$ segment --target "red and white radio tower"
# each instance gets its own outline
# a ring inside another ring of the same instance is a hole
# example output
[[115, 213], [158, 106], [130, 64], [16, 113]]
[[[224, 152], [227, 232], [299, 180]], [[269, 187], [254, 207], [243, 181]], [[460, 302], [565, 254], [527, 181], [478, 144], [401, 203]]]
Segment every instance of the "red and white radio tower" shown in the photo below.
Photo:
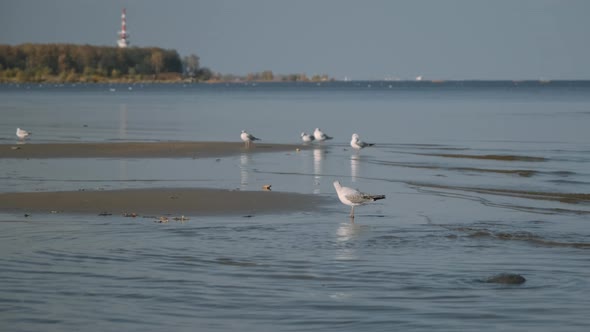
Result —
[[121, 18], [121, 31], [119, 31], [119, 38], [117, 42], [119, 47], [121, 48], [125, 48], [129, 46], [129, 35], [126, 30], [126, 10], [127, 9], [123, 8]]

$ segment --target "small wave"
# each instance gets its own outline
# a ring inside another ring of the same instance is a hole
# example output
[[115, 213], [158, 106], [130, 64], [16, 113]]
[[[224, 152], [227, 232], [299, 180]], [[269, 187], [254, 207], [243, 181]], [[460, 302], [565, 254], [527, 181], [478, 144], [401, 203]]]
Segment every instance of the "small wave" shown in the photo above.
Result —
[[479, 155], [457, 154], [428, 154], [416, 153], [416, 155], [429, 156], [448, 158], [474, 159], [484, 160], [507, 161], [514, 161], [537, 162], [544, 162], [548, 160], [547, 158], [539, 157], [528, 156], [516, 155]]
[[420, 169], [446, 170], [450, 171], [470, 172], [493, 173], [511, 175], [515, 175], [523, 177], [531, 177], [537, 174], [539, 171], [524, 169], [490, 169], [486, 168], [464, 167], [458, 167], [442, 166], [429, 164], [407, 163], [401, 162], [379, 161], [371, 161], [375, 164], [387, 166], [402, 167]]
[[573, 242], [557, 241], [544, 238], [541, 236], [525, 231], [510, 232], [500, 231], [494, 231], [487, 229], [482, 229], [470, 227], [457, 227], [450, 229], [457, 232], [466, 233], [468, 238], [479, 239], [486, 238], [504, 241], [521, 241], [540, 246], [549, 247], [563, 247], [581, 249], [590, 249], [590, 242]]
[[575, 172], [567, 171], [554, 171], [552, 172], [548, 172], [548, 174], [563, 177], [567, 177], [576, 175], [576, 173]]
[[567, 180], [549, 180], [548, 182], [565, 185], [590, 185], [590, 182], [581, 181]]
[[508, 196], [522, 198], [542, 200], [557, 201], [564, 203], [574, 204], [583, 203], [590, 203], [590, 194], [586, 193], [573, 193], [551, 192], [529, 191], [522, 190], [504, 189], [487, 188], [444, 185], [408, 182], [409, 185], [420, 187], [426, 187], [438, 189], [444, 189], [455, 190], [485, 194]]
[[223, 265], [237, 266], [244, 267], [251, 267], [258, 266], [258, 264], [254, 262], [248, 261], [240, 261], [229, 258], [226, 258], [222, 257], [215, 260], [216, 263]]
[[425, 144], [413, 143], [410, 143], [406, 144], [388, 144], [388, 146], [407, 149], [409, 148], [414, 149], [419, 149], [430, 150], [434, 149], [439, 150], [448, 150], [459, 151], [470, 150], [467, 148], [459, 147], [455, 147], [446, 145], [438, 144]]

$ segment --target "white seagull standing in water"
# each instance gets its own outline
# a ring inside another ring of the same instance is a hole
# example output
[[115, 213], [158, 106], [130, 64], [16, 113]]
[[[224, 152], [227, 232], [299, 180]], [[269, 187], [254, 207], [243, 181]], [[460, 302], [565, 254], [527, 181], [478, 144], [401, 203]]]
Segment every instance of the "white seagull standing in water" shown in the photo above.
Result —
[[366, 147], [372, 146], [375, 144], [371, 143], [367, 143], [363, 141], [361, 141], [359, 135], [355, 133], [353, 135], [352, 133], [352, 138], [350, 143], [351, 147], [358, 151]]
[[301, 133], [301, 137], [303, 141], [303, 142], [307, 143], [311, 142], [315, 140], [315, 137], [312, 135], [305, 133], [307, 132], [303, 132]]
[[241, 135], [241, 140], [245, 142], [246, 149], [247, 148], [249, 148], [252, 141], [260, 140], [260, 139], [255, 137], [244, 130], [242, 130]]
[[350, 217], [354, 220], [354, 207], [385, 198], [385, 195], [375, 195], [363, 193], [356, 189], [341, 186], [340, 181], [335, 181], [333, 183], [338, 195], [338, 197], [342, 203], [351, 207]]
[[315, 140], [319, 141], [323, 141], [332, 139], [334, 137], [331, 137], [322, 132], [320, 128], [316, 128], [313, 134]]
[[16, 134], [19, 139], [24, 139], [30, 135], [31, 135], [31, 133], [27, 131], [20, 128], [17, 128], [16, 130]]

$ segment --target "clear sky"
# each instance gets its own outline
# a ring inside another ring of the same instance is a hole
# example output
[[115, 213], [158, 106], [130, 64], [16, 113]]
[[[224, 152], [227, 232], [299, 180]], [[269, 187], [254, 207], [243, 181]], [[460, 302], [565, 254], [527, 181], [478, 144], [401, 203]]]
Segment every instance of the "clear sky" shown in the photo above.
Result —
[[411, 79], [420, 75], [427, 79], [590, 79], [590, 0], [258, 0], [0, 0], [0, 44], [43, 43], [84, 43], [96, 45], [115, 45], [120, 24], [121, 9], [126, 6], [128, 28], [133, 46], [154, 46], [176, 49], [182, 56], [196, 53], [201, 59], [201, 65], [225, 74], [244, 74], [266, 70], [281, 73], [327, 74], [338, 79], [379, 79], [388, 78]]

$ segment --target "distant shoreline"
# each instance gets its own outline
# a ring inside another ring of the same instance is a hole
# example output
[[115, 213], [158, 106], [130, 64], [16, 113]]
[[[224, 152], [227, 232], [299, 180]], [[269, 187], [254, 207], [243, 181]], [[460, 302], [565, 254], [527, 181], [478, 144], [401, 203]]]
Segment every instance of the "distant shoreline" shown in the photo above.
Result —
[[51, 84], [123, 84], [135, 84], [139, 83], [144, 84], [156, 83], [160, 84], [165, 83], [175, 84], [186, 83], [203, 83], [207, 84], [228, 83], [289, 83], [300, 82], [310, 83], [333, 82], [337, 81], [346, 82], [342, 80], [337, 80], [332, 78], [324, 79], [304, 78], [306, 79], [265, 80], [238, 78], [225, 80], [221, 79], [197, 80], [185, 77], [180, 74], [172, 73], [165, 73], [166, 75], [160, 73], [160, 78], [149, 78], [138, 79], [126, 77], [114, 79], [110, 78], [84, 78], [65, 80], [60, 76], [50, 76], [40, 79], [26, 80], [10, 79], [0, 78], [0, 84], [36, 84], [40, 83]]
[[34, 43], [27, 43], [18, 45], [8, 45], [0, 44], [0, 82], [9, 83], [65, 83], [110, 83], [155, 82], [162, 83], [224, 81], [242, 80], [251, 81], [303, 81], [322, 82], [332, 80], [326, 73], [313, 74], [310, 78], [304, 73], [276, 74], [269, 70], [249, 73], [245, 75], [223, 74], [202, 66], [199, 62], [199, 58], [195, 53], [182, 58], [176, 50], [156, 47], [125, 47], [103, 46], [83, 44], [51, 43], [46, 44]]
[[237, 83], [254, 82], [258, 83], [301, 82], [345, 82], [374, 81], [397, 82], [434, 83], [473, 81], [498, 81], [550, 83], [556, 81], [586, 81], [590, 79], [555, 79], [543, 77], [525, 79], [519, 78], [497, 79], [447, 79], [439, 77], [418, 76], [410, 78], [401, 78], [395, 75], [384, 75], [382, 79], [350, 79], [346, 76], [341, 81], [325, 73], [313, 73], [309, 76], [304, 72], [286, 73], [275, 73], [271, 70], [266, 70], [244, 74], [224, 74], [202, 66], [196, 54], [181, 57], [176, 50], [156, 47], [139, 47], [119, 48], [112, 46], [105, 46], [82, 44], [52, 43], [26, 43], [18, 45], [0, 44], [0, 83], [13, 83], [17, 84], [36, 83], [62, 84], [67, 83], [96, 83], [119, 84], [148, 83]]
[[344, 80], [332, 79], [325, 81], [317, 81], [311, 80], [299, 81], [295, 80], [291, 81], [271, 80], [249, 80], [243, 79], [198, 81], [182, 78], [175, 79], [125, 79], [91, 80], [66, 81], [60, 80], [27, 81], [7, 80], [0, 79], [0, 85], [23, 84], [43, 84], [52, 85], [61, 84], [87, 84], [91, 85], [110, 84], [118, 84], [122, 85], [127, 84], [209, 84], [213, 85], [218, 84], [291, 84], [295, 83], [310, 84], [335, 83], [357, 83], [372, 82], [392, 84], [441, 85], [439, 84], [482, 83], [509, 83], [517, 85], [520, 84], [536, 84], [543, 85], [561, 83], [590, 83], [590, 79], [558, 79], [552, 80], [530, 79], [519, 80], [505, 79], [459, 79], [437, 80], [424, 80], [418, 81], [409, 79], [405, 80], [370, 79]]

